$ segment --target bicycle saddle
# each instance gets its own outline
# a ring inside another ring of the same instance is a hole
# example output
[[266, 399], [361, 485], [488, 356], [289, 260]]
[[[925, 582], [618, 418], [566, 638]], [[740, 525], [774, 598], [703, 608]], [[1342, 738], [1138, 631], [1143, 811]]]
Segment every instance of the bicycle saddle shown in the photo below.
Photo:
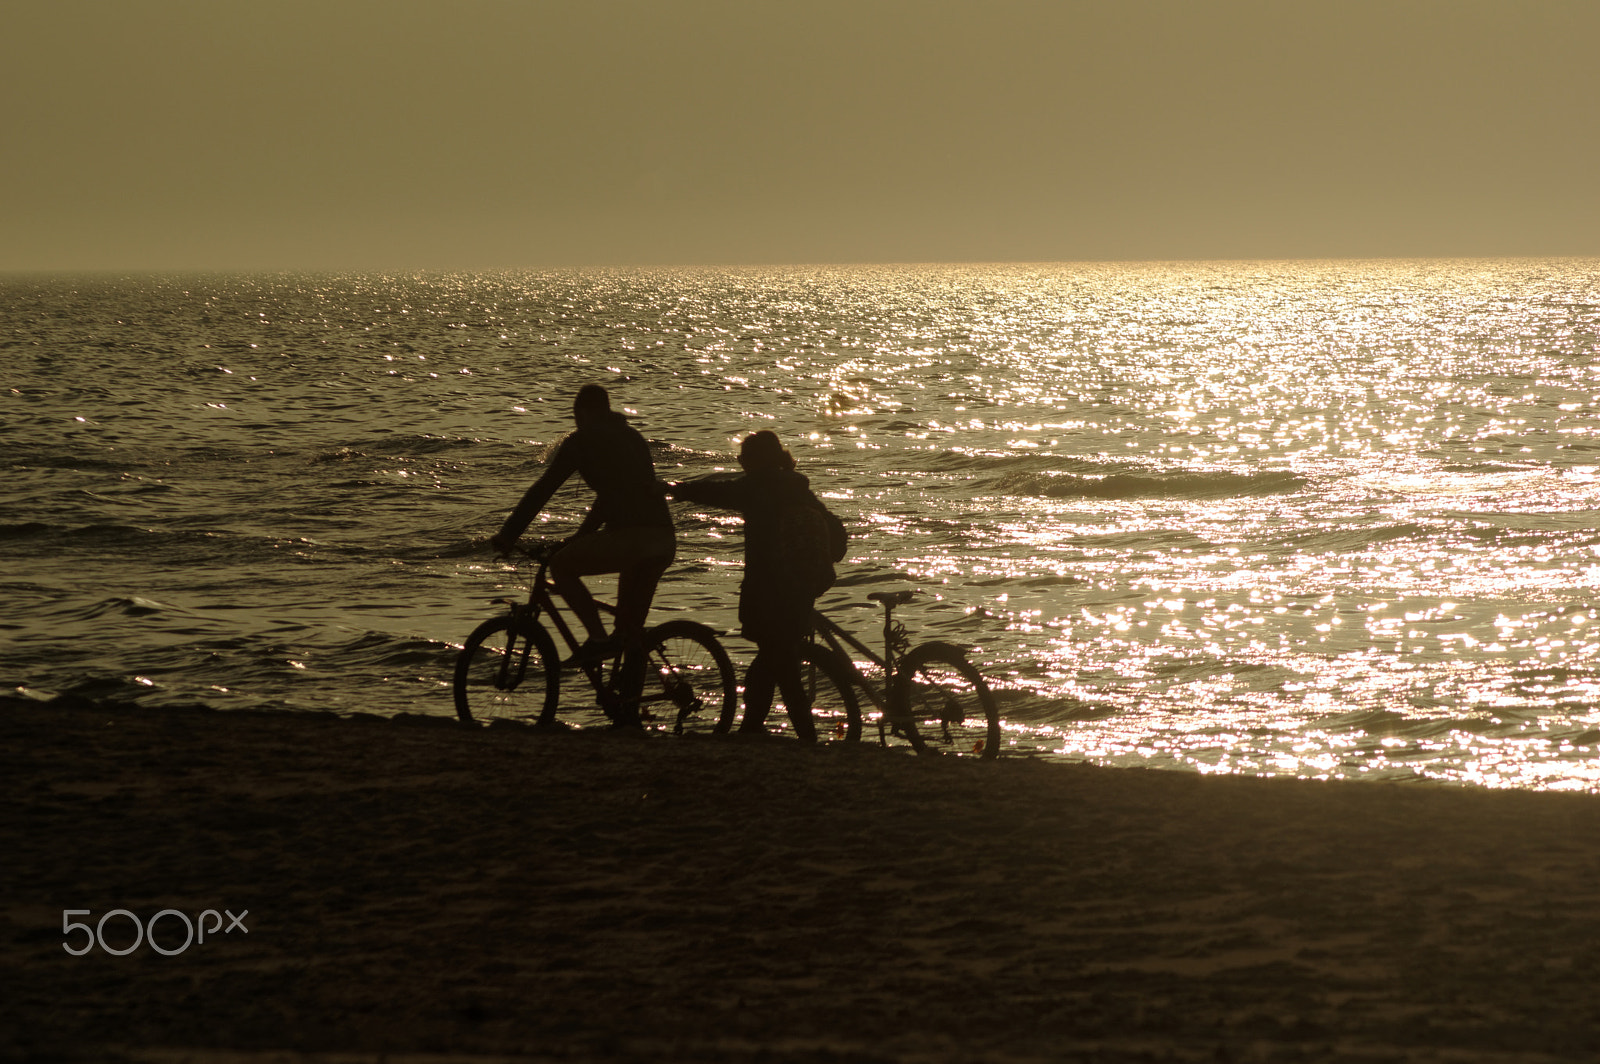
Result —
[[888, 606], [893, 606], [907, 603], [915, 597], [915, 592], [910, 590], [902, 590], [890, 592], [874, 592], [869, 594], [868, 598]]

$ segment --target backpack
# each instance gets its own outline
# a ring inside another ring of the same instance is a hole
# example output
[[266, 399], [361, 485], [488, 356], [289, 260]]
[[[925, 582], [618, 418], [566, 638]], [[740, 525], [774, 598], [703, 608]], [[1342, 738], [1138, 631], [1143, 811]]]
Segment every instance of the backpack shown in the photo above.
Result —
[[836, 578], [834, 563], [843, 560], [848, 547], [848, 534], [841, 520], [818, 501], [801, 503], [788, 503], [781, 508], [779, 518], [779, 548], [788, 565], [787, 571], [801, 592], [812, 600], [832, 587]]

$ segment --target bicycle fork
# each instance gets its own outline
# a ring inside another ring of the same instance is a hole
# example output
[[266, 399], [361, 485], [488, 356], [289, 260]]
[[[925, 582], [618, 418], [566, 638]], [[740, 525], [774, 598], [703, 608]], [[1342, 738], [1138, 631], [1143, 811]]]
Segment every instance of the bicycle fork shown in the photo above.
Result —
[[526, 676], [529, 659], [533, 649], [533, 641], [524, 635], [520, 635], [517, 624], [507, 625], [507, 640], [505, 652], [501, 659], [495, 681], [496, 689], [500, 691], [513, 691]]

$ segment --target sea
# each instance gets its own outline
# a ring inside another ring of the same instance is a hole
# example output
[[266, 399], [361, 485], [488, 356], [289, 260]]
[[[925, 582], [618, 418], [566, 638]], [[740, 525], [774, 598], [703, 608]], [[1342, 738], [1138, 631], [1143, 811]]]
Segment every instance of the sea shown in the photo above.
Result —
[[[849, 555], [822, 607], [873, 646], [880, 640], [872, 590], [914, 590], [901, 614], [912, 636], [960, 643], [991, 679], [1005, 723], [1004, 756], [1200, 772], [1600, 792], [1600, 259], [900, 265], [358, 274], [0, 276], [0, 694], [27, 699], [309, 713], [450, 716], [453, 656], [468, 633], [518, 582], [485, 544], [571, 423], [571, 395], [600, 382], [651, 443], [658, 475], [670, 481], [732, 470], [739, 439], [758, 428], [778, 431], [814, 488], [851, 528]], [[678, 503], [679, 555], [657, 593], [652, 618], [695, 617], [723, 632], [737, 662], [750, 660], [734, 614], [741, 559], [738, 517]], [[558, 539], [574, 530], [592, 496], [574, 479], [529, 532]], [[562, 713], [583, 724], [586, 700], [573, 691]]]

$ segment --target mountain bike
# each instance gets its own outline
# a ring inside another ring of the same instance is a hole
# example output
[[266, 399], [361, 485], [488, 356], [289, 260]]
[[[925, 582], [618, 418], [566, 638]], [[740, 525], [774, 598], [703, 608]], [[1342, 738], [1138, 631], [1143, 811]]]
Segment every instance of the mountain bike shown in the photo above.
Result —
[[[863, 724], [861, 693], [874, 708], [880, 745], [908, 744], [919, 753], [942, 753], [993, 758], [1001, 749], [1001, 727], [995, 700], [986, 680], [961, 648], [943, 641], [927, 641], [912, 647], [906, 627], [894, 619], [893, 609], [912, 600], [914, 591], [872, 592], [867, 598], [884, 606], [882, 657], [818, 610], [813, 616], [813, 639], [802, 649], [802, 672], [813, 701], [813, 714], [820, 737], [830, 729], [837, 738], [859, 740]], [[873, 667], [873, 675], [863, 672], [847, 646]], [[731, 725], [731, 716], [721, 724], [724, 730]]]
[[[563, 544], [552, 539], [518, 551], [533, 566], [526, 603], [502, 597], [493, 600], [507, 609], [474, 628], [457, 656], [453, 688], [457, 714], [464, 724], [476, 725], [510, 721], [544, 727], [556, 726], [563, 672], [576, 671], [589, 682], [603, 717], [620, 724], [638, 720], [646, 730], [686, 733], [714, 731], [737, 710], [737, 676], [730, 658], [711, 627], [682, 618], [648, 628], [635, 645], [602, 659], [583, 659], [573, 623], [556, 607], [560, 594], [547, 574], [549, 560]], [[545, 624], [554, 629], [569, 650], [563, 660]], [[614, 605], [596, 602], [603, 613], [615, 616]]]

